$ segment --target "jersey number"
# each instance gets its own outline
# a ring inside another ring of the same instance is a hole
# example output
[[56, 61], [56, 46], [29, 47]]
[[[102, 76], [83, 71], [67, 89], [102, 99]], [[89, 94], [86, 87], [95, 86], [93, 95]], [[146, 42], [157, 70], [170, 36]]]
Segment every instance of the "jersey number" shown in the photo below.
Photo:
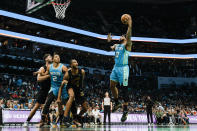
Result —
[[57, 81], [57, 76], [54, 76], [52, 77], [53, 81]]
[[119, 56], [119, 52], [116, 52], [115, 55], [116, 58], [120, 57]]

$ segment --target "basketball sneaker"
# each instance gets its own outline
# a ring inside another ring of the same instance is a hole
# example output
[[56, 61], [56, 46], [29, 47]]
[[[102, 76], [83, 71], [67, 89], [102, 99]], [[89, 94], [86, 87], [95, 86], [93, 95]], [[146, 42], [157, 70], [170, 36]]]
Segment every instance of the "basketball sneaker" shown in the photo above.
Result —
[[23, 127], [28, 127], [29, 126], [29, 122], [27, 120], [25, 123], [24, 121]]
[[124, 111], [121, 119], [121, 122], [125, 122], [127, 120], [128, 112], [129, 111]]
[[69, 122], [69, 118], [68, 117], [64, 117], [62, 121], [62, 127], [66, 127], [67, 128], [71, 127], [71, 123]]
[[122, 104], [118, 101], [119, 102], [115, 102], [114, 109], [113, 107], [112, 113], [116, 112], [118, 109], [122, 107]]

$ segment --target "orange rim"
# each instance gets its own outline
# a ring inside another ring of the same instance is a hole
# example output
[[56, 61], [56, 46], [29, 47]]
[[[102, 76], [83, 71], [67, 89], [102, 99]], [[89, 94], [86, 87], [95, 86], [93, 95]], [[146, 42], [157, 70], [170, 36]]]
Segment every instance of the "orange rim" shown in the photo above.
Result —
[[51, 2], [52, 4], [57, 5], [65, 5], [66, 3], [66, 2], [62, 4], [54, 3], [56, 2]]

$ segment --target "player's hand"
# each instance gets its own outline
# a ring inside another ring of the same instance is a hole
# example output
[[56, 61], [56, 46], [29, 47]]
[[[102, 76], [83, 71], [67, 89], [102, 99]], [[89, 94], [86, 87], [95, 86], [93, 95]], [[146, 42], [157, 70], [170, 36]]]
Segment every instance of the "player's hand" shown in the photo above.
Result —
[[112, 38], [112, 37], [111, 33], [108, 33], [107, 40], [107, 42], [111, 42]]
[[62, 86], [69, 83], [68, 82], [67, 80], [63, 80], [61, 84]]
[[39, 74], [39, 71], [35, 72], [33, 72], [33, 76], [35, 76]]

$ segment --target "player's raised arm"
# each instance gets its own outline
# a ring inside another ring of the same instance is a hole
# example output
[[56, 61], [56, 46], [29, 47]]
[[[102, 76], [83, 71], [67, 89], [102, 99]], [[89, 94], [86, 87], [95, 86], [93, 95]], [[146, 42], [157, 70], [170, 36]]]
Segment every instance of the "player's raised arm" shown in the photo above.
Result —
[[86, 70], [82, 69], [82, 83], [81, 84], [83, 89], [84, 85], [85, 73], [85, 71]]
[[[108, 33], [107, 40], [107, 42], [111, 42], [112, 41], [112, 37], [111, 33]], [[114, 46], [110, 46], [110, 48], [114, 51], [117, 44], [112, 45]]]
[[111, 33], [108, 33], [107, 42], [111, 42], [112, 41], [112, 37]]
[[130, 51], [131, 51], [132, 45], [131, 37], [132, 35], [132, 20], [130, 16], [129, 15], [128, 22], [128, 27], [126, 37], [127, 42], [126, 45], [125, 45], [127, 50]]

